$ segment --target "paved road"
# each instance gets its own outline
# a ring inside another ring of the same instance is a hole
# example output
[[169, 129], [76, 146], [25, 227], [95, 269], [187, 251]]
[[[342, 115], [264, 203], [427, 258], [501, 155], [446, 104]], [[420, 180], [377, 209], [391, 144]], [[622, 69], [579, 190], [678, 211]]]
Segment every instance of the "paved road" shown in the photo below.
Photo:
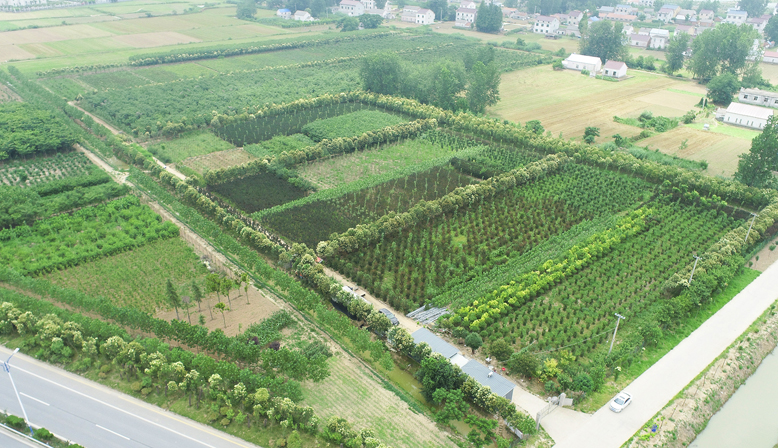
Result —
[[[11, 362], [13, 377], [30, 420], [35, 425], [44, 427], [60, 437], [90, 448], [132, 448], [149, 447], [170, 448], [175, 447], [198, 448], [257, 448], [247, 442], [162, 409], [18, 353]], [[0, 371], [0, 407], [10, 413], [21, 416], [21, 411], [8, 376], [4, 371]], [[12, 352], [5, 347], [0, 347], [0, 359], [5, 360]], [[0, 446], [5, 447], [4, 440], [0, 438]]]
[[6, 429], [7, 428], [0, 427], [0, 447], [5, 448], [41, 448], [41, 445], [24, 438]]
[[620, 414], [612, 413], [606, 405], [595, 413], [583, 428], [572, 431], [561, 440], [557, 439], [556, 448], [616, 448], [621, 446], [725, 350], [768, 308], [778, 299], [778, 262], [771, 266], [720, 310], [655, 364], [629, 385], [625, 390], [634, 396], [634, 402]]

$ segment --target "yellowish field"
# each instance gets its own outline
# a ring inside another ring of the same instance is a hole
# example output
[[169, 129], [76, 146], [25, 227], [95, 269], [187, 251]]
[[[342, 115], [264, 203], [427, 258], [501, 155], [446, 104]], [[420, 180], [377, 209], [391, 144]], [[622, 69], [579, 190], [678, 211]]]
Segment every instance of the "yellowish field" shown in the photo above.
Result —
[[778, 64], [769, 64], [764, 62], [759, 64], [762, 71], [762, 76], [772, 84], [778, 84]]
[[183, 43], [200, 42], [202, 40], [175, 32], [169, 31], [167, 32], [156, 32], [140, 34], [134, 34], [115, 36], [113, 39], [123, 44], [138, 48], [146, 48]]
[[203, 156], [191, 157], [180, 162], [180, 164], [188, 167], [202, 174], [207, 169], [213, 169], [224, 168], [248, 162], [257, 158], [245, 151], [241, 148], [237, 148], [211, 153]]
[[35, 58], [35, 55], [29, 52], [18, 46], [14, 45], [0, 45], [0, 62], [6, 62], [11, 60], [15, 60], [30, 59]]
[[356, 428], [370, 427], [375, 431], [378, 438], [396, 448], [449, 447], [456, 446], [447, 437], [431, 420], [410, 410], [408, 405], [393, 393], [382, 387], [366, 369], [342, 352], [337, 352], [330, 363], [331, 376], [323, 381], [304, 389], [305, 397], [303, 402], [313, 407], [318, 415], [325, 421], [333, 415], [348, 419]]
[[57, 41], [111, 36], [112, 33], [94, 27], [90, 25], [72, 25], [68, 26], [63, 26], [47, 28], [19, 30], [0, 33], [0, 45], [14, 45]]
[[503, 74], [501, 86], [501, 102], [488, 110], [489, 114], [500, 118], [523, 123], [530, 120], [540, 120], [545, 129], [557, 135], [561, 132], [563, 137], [580, 137], [588, 126], [599, 127], [602, 137], [597, 141], [608, 141], [612, 135], [617, 133], [623, 136], [630, 136], [640, 133], [640, 128], [613, 122], [613, 116], [636, 117], [645, 110], [651, 110], [655, 115], [680, 116], [691, 109], [699, 100], [699, 96], [670, 90], [681, 90], [691, 93], [704, 94], [704, 90], [695, 84], [669, 78], [665, 76], [636, 72], [629, 73], [634, 77], [618, 83], [594, 79], [571, 70], [553, 71], [549, 66], [540, 66], [535, 68]]

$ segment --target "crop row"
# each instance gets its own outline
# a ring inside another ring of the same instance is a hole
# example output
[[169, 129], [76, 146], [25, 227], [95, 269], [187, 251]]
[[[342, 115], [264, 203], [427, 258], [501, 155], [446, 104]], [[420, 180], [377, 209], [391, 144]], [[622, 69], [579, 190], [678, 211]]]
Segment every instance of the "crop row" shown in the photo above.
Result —
[[51, 157], [43, 157], [26, 160], [20, 159], [13, 160], [0, 166], [0, 184], [24, 186], [30, 186], [68, 177], [82, 176], [91, 173], [90, 168], [93, 164], [84, 154], [77, 152], [59, 153]]
[[302, 132], [312, 139], [317, 142], [327, 139], [332, 139], [357, 136], [370, 131], [375, 131], [390, 126], [398, 125], [404, 121], [401, 117], [383, 112], [367, 110], [355, 112], [309, 123], [302, 128]]

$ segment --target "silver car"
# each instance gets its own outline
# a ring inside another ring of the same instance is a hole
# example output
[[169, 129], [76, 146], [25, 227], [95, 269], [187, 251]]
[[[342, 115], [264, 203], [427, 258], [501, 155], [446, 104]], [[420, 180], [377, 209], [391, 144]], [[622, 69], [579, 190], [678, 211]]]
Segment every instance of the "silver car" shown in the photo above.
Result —
[[621, 392], [611, 401], [610, 405], [610, 409], [615, 412], [618, 413], [628, 406], [632, 401], [631, 395], [625, 392]]

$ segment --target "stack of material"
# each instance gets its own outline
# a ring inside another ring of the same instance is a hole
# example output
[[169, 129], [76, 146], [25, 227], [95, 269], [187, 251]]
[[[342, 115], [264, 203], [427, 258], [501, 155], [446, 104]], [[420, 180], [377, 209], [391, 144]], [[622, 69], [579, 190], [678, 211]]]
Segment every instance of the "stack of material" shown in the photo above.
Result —
[[445, 314], [448, 314], [449, 312], [447, 308], [440, 308], [434, 307], [427, 309], [425, 307], [421, 307], [407, 314], [406, 316], [415, 320], [423, 325], [431, 325], [435, 323], [439, 317]]

